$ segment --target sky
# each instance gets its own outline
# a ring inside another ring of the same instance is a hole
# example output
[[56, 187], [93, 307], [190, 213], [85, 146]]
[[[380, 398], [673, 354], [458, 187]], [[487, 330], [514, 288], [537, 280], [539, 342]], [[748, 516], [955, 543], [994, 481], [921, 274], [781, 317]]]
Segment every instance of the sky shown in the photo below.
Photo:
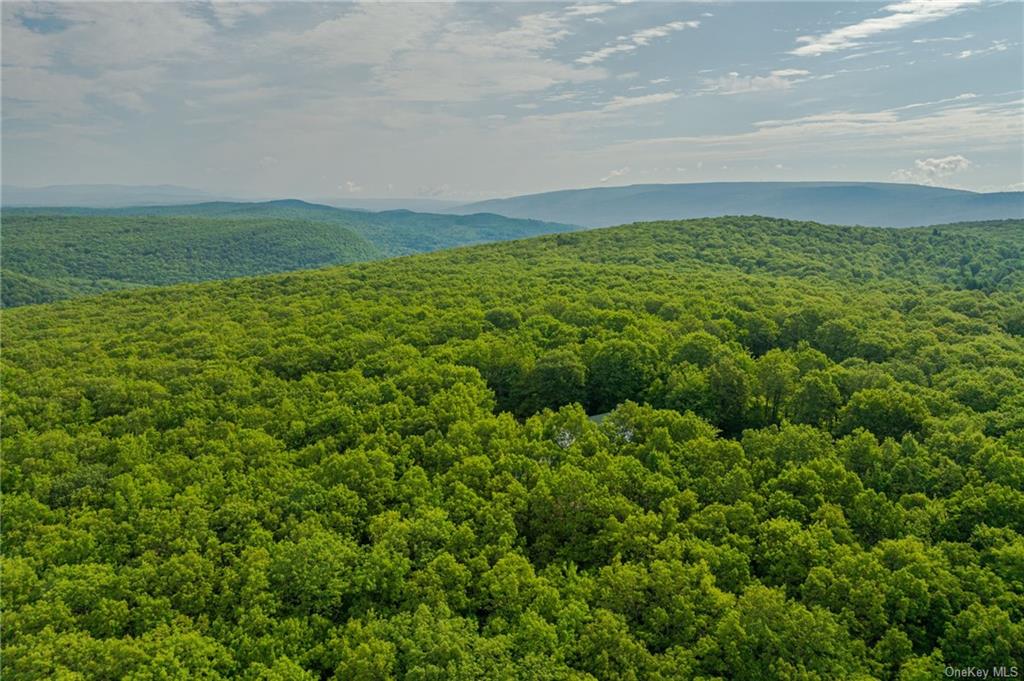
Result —
[[1024, 189], [1024, 3], [961, 0], [898, 0], [894, 2], [324, 3], [2, 3], [2, 167], [4, 184], [31, 186], [80, 183], [175, 184], [238, 197], [411, 197], [471, 200], [568, 188], [645, 183], [773, 180], [899, 181], [990, 191]]

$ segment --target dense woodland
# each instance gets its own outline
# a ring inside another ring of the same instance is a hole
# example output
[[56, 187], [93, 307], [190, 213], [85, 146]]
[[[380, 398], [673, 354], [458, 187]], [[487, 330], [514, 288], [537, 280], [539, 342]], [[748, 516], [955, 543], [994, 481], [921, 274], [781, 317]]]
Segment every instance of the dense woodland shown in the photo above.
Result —
[[946, 665], [989, 667], [1024, 663], [1024, 224], [1018, 221], [896, 230], [825, 226], [752, 217], [638, 224], [298, 273], [114, 293], [3, 311], [4, 679], [66, 679], [731, 679], [938, 679]]
[[48, 302], [77, 295], [148, 285], [162, 285], [278, 272], [380, 258], [380, 251], [353, 231], [322, 222], [284, 219], [214, 219], [195, 217], [89, 217], [5, 212], [3, 220], [3, 259], [2, 300], [4, 306]]
[[403, 210], [376, 212], [358, 211], [292, 200], [257, 203], [213, 202], [199, 204], [118, 208], [5, 208], [3, 212], [3, 256], [2, 306], [11, 306], [47, 302], [111, 290], [283, 272], [438, 250], [458, 246], [506, 240], [577, 229], [567, 225], [509, 218], [494, 214], [442, 215]]
[[375, 245], [386, 257], [433, 251], [458, 246], [506, 240], [580, 229], [570, 225], [526, 219], [517, 219], [491, 213], [478, 213], [467, 215], [451, 215], [401, 210], [375, 212], [341, 208], [291, 199], [263, 202], [213, 202], [197, 204], [99, 209], [48, 209], [53, 212], [83, 214], [173, 216], [186, 215], [235, 219], [257, 219], [270, 218], [311, 220], [339, 225], [355, 232]]

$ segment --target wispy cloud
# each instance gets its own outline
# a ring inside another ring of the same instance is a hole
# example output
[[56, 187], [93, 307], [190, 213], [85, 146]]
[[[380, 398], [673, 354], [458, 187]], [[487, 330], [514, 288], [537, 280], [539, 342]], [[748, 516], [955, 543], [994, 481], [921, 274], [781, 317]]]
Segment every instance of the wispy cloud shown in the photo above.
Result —
[[[211, 54], [211, 39], [215, 34], [214, 28], [188, 6], [171, 3], [154, 3], [141, 12], [130, 3], [104, 3], [81, 2], [29, 5], [16, 5], [9, 11], [5, 5], [4, 24], [4, 38], [6, 43], [9, 31], [24, 39], [26, 32], [33, 35], [34, 48], [29, 52], [35, 60], [48, 62], [63, 59], [85, 69], [123, 68], [127, 66], [158, 61], [166, 63]], [[64, 28], [48, 33], [34, 33], [16, 18], [20, 7], [30, 7], [36, 20], [52, 22]], [[20, 60], [20, 51], [13, 51], [4, 45], [4, 64]]]
[[616, 111], [639, 106], [643, 106], [660, 103], [677, 99], [680, 95], [674, 92], [666, 92], [632, 97], [617, 96], [603, 106], [603, 111]]
[[626, 166], [621, 168], [612, 170], [606, 175], [599, 180], [603, 184], [608, 182], [616, 178], [624, 176], [630, 173], [630, 166]]
[[688, 21], [674, 21], [658, 26], [636, 31], [626, 36], [620, 36], [615, 43], [600, 49], [589, 52], [575, 60], [578, 64], [593, 65], [605, 60], [617, 53], [631, 52], [649, 44], [654, 40], [665, 37], [673, 33], [687, 29], [694, 29], [700, 27], [700, 22], [695, 20]]
[[883, 16], [869, 18], [855, 24], [848, 25], [817, 36], [801, 36], [796, 41], [801, 44], [789, 53], [800, 56], [814, 56], [848, 49], [861, 45], [863, 41], [878, 34], [944, 18], [960, 11], [967, 6], [977, 4], [981, 0], [905, 0], [885, 6], [883, 11], [888, 12]]
[[989, 46], [977, 49], [968, 49], [962, 51], [956, 55], [958, 59], [966, 59], [996, 52], [1003, 52], [1009, 49], [1010, 46], [1006, 40], [998, 40], [992, 42]]
[[[823, 177], [835, 163], [876, 179], [889, 177], [894, 168], [921, 173], [914, 161], [961, 155], [977, 164], [956, 177], [982, 188], [1020, 181], [1022, 127], [1020, 93], [1019, 38], [1008, 33], [1020, 11], [1009, 3], [989, 3], [972, 13], [969, 29], [939, 18], [968, 7], [968, 2], [884, 0], [872, 7], [855, 5], [808, 30], [821, 12], [802, 2], [780, 13], [765, 12], [759, 26], [747, 27], [752, 8], [730, 3], [718, 4], [711, 20], [696, 5], [569, 0], [577, 4], [553, 3], [207, 2], [193, 3], [3, 2], [3, 139], [8, 180], [27, 184], [134, 181], [187, 183], [196, 176], [220, 190], [315, 196], [349, 192], [349, 180], [365, 194], [418, 194], [427, 176], [450, 186], [450, 193], [537, 191], [567, 185], [621, 181], [626, 167], [631, 181], [649, 180], [667, 168], [688, 167], [694, 179], [706, 179], [728, 164], [730, 173], [761, 173], [780, 161], [789, 172]], [[798, 55], [779, 62], [779, 39], [807, 54], [828, 55], [814, 67]], [[905, 57], [857, 59], [879, 49], [909, 51]], [[940, 82], [926, 77], [939, 58], [951, 67]]]
[[720, 78], [704, 80], [705, 85], [701, 93], [710, 94], [733, 95], [769, 91], [789, 90], [794, 84], [808, 79], [810, 72], [802, 69], [781, 69], [772, 71], [766, 76], [744, 76], [737, 72], [731, 72]]
[[273, 7], [270, 3], [258, 2], [238, 2], [227, 0], [213, 0], [210, 4], [210, 8], [219, 24], [224, 27], [232, 28], [244, 20], [263, 15]]
[[428, 45], [428, 36], [432, 36], [450, 16], [451, 5], [440, 3], [389, 4], [385, 3], [361, 3], [347, 6], [343, 13], [327, 18], [304, 30], [277, 30], [258, 48], [269, 54], [289, 54], [295, 59], [329, 65], [376, 65], [385, 63], [397, 53]]
[[957, 36], [944, 36], [929, 38], [914, 39], [911, 43], [915, 44], [943, 43], [946, 42], [956, 42], [966, 40], [974, 37], [974, 33], [969, 33]]
[[591, 16], [604, 13], [615, 9], [615, 5], [608, 3], [579, 3], [569, 7], [566, 11], [566, 16]]
[[[156, 90], [170, 65], [211, 54], [210, 38], [215, 33], [210, 25], [181, 6], [167, 4], [147, 6], [142, 12], [127, 3], [75, 3], [37, 5], [7, 4], [3, 5], [3, 90], [6, 118], [30, 119], [75, 117], [93, 110], [90, 101], [109, 103], [130, 111], [146, 111], [148, 95]], [[36, 32], [26, 25], [27, 20], [48, 22], [61, 28], [46, 32]], [[63, 68], [64, 63], [74, 65], [73, 69]]]
[[847, 145], [854, 139], [863, 150], [890, 149], [947, 148], [952, 145], [977, 149], [997, 150], [1018, 142], [1024, 134], [1024, 123], [1019, 114], [1023, 100], [1017, 99], [1012, 101], [985, 103], [955, 101], [945, 105], [932, 103], [919, 107], [909, 105], [872, 111], [833, 111], [786, 119], [764, 120], [753, 124], [754, 130], [732, 134], [649, 138], [612, 147], [609, 151], [619, 153], [633, 153], [642, 148], [657, 148], [662, 151], [681, 148], [697, 151], [711, 149], [736, 157], [758, 157], [769, 153], [789, 152], [798, 146], [802, 153], [818, 153], [822, 150], [850, 149]]
[[373, 84], [381, 91], [398, 100], [414, 102], [473, 102], [487, 97], [539, 92], [564, 83], [579, 83], [603, 78], [607, 74], [596, 68], [577, 65], [550, 58], [549, 53], [573, 32], [573, 22], [608, 10], [605, 5], [576, 4], [563, 9], [531, 13], [514, 17], [508, 25], [499, 28], [478, 19], [459, 14], [455, 5], [442, 3], [381, 4], [365, 2], [342, 14], [301, 32], [277, 32], [274, 43], [266, 48], [271, 53], [290, 52], [322, 65], [326, 70], [333, 66], [360, 65], [369, 66]]
[[933, 107], [937, 105], [974, 99], [978, 98], [978, 95], [972, 92], [967, 92], [951, 97], [923, 102], [917, 102], [893, 108], [894, 111], [900, 111], [926, 107]]

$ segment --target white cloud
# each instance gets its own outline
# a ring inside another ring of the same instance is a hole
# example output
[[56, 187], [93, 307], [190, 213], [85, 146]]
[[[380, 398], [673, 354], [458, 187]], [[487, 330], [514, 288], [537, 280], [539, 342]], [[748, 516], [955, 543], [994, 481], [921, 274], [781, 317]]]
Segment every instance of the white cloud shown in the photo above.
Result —
[[5, 104], [5, 118], [15, 115], [27, 117], [42, 117], [58, 112], [65, 116], [77, 116], [88, 111], [84, 99], [90, 88], [90, 80], [74, 75], [55, 73], [43, 68], [33, 68], [18, 66], [4, 66], [3, 71], [3, 92]]
[[998, 41], [993, 41], [991, 45], [985, 48], [970, 50], [970, 49], [961, 51], [957, 56], [958, 59], [965, 59], [995, 52], [1002, 52], [1008, 50], [1009, 46], [1007, 40], [996, 40]]
[[87, 99], [95, 98], [132, 111], [148, 111], [146, 96], [154, 90], [163, 70], [152, 66], [133, 69], [109, 69], [93, 79], [43, 68], [10, 67], [5, 66], [3, 70], [3, 91], [5, 103], [5, 117], [34, 119], [51, 118], [70, 118], [84, 115], [92, 111]]
[[[992, 103], [1018, 96], [1013, 69], [981, 73], [998, 55], [955, 62], [959, 51], [987, 49], [1006, 27], [998, 21], [998, 11], [978, 12], [977, 38], [921, 46], [919, 65], [948, 51], [945, 62], [957, 66], [941, 94], [929, 93], [932, 99], [971, 90], [975, 81], [981, 93], [925, 103], [926, 87], [894, 57], [891, 70], [847, 79], [841, 88], [810, 88], [810, 80], [851, 71], [807, 65], [806, 60], [772, 61], [780, 36], [762, 44], [756, 36], [737, 46], [724, 38], [714, 50], [688, 50], [689, 36], [671, 20], [687, 18], [677, 6], [640, 4], [630, 7], [583, 0], [580, 5], [455, 3], [454, 5], [291, 3], [3, 3], [3, 73], [5, 162], [12, 182], [30, 184], [83, 181], [188, 183], [190, 176], [226, 193], [350, 195], [346, 179], [368, 196], [393, 183], [395, 196], [410, 195], [424, 182], [450, 183], [448, 196], [484, 191], [522, 193], [598, 181], [602, 169], [636, 166], [625, 179], [671, 181], [682, 177], [713, 179], [724, 163], [736, 180], [746, 173], [827, 173], [833, 159], [850, 172], [887, 177], [894, 168], [916, 169], [912, 159], [944, 158], [952, 150], [978, 162], [979, 167], [963, 176], [978, 184], [1017, 181], [1022, 121], [1019, 103]], [[589, 49], [646, 57], [645, 46], [660, 59], [575, 61]], [[871, 12], [862, 6], [802, 33], [825, 33]], [[767, 110], [754, 96], [691, 99], [698, 94], [779, 91]], [[907, 32], [906, 40], [963, 33], [937, 23]], [[828, 60], [892, 45], [873, 40]], [[706, 93], [683, 86], [688, 73]], [[280, 159], [272, 168], [260, 163], [265, 156]], [[588, 19], [604, 18], [604, 29], [586, 23]], [[625, 182], [622, 175], [607, 176], [610, 184]]]
[[630, 166], [626, 166], [621, 168], [612, 170], [605, 176], [600, 179], [600, 182], [603, 184], [613, 179], [627, 175], [630, 173]]
[[654, 40], [665, 37], [675, 32], [699, 27], [700, 21], [690, 20], [692, 21], [673, 21], [659, 26], [638, 30], [627, 36], [621, 36], [615, 44], [587, 53], [577, 59], [577, 63], [587, 65], [593, 65], [605, 60], [614, 54], [635, 51], [640, 47], [648, 45]]
[[549, 96], [544, 99], [550, 102], [569, 101], [577, 99], [581, 93], [573, 91], [574, 92], [567, 92]]
[[731, 95], [770, 91], [788, 90], [795, 84], [807, 79], [811, 72], [800, 69], [781, 69], [772, 71], [766, 76], [744, 76], [737, 72], [731, 72], [724, 76], [714, 79], [705, 79], [702, 93], [711, 94]]
[[519, 16], [511, 27], [497, 32], [478, 21], [447, 22], [432, 33], [431, 38], [414, 48], [398, 52], [375, 66], [373, 72], [377, 85], [391, 96], [406, 100], [429, 102], [475, 101], [488, 96], [539, 92], [560, 84], [585, 82], [605, 78], [605, 72], [599, 68], [577, 66], [551, 59], [548, 53], [570, 34], [571, 16], [556, 11]]
[[899, 111], [933, 106], [947, 103], [975, 99], [979, 96], [972, 92], [966, 92], [955, 96], [931, 101], [913, 103], [894, 108], [895, 111]]
[[779, 78], [789, 78], [809, 75], [809, 71], [802, 69], [781, 69], [771, 71], [770, 75]]
[[632, 97], [617, 96], [603, 106], [603, 111], [617, 111], [623, 109], [660, 103], [673, 100], [679, 97], [679, 94], [674, 92], [666, 92]]
[[53, 60], [55, 46], [53, 40], [46, 35], [31, 30], [22, 23], [22, 9], [26, 6], [9, 3], [1, 6], [3, 26], [2, 31], [3, 55], [3, 67], [39, 68], [49, 66]]
[[440, 28], [452, 9], [451, 5], [443, 3], [361, 3], [347, 6], [348, 11], [320, 22], [312, 28], [298, 32], [279, 31], [270, 35], [262, 46], [264, 52], [274, 55], [285, 54], [300, 55], [308, 61], [334, 65], [358, 64], [375, 65], [385, 63], [397, 53], [428, 45], [427, 38]]
[[946, 36], [931, 38], [914, 39], [911, 43], [918, 44], [924, 44], [946, 42], [954, 42], [966, 40], [974, 37], [973, 32], [958, 36]]
[[884, 7], [885, 15], [866, 19], [858, 23], [845, 26], [821, 35], [798, 37], [797, 42], [802, 44], [789, 53], [800, 56], [816, 56], [827, 53], [853, 48], [877, 34], [944, 18], [962, 10], [966, 6], [977, 4], [981, 0], [903, 0]]
[[584, 4], [580, 3], [569, 7], [566, 11], [566, 16], [590, 16], [607, 12], [615, 9], [615, 5], [605, 3], [597, 4]]
[[640, 30], [633, 33], [630, 37], [635, 44], [643, 46], [649, 44], [652, 40], [670, 35], [671, 33], [682, 30], [686, 28], [695, 28], [699, 27], [699, 21], [675, 21], [661, 26]]
[[734, 158], [755, 158], [773, 154], [790, 154], [796, 149], [805, 154], [838, 153], [852, 154], [856, 149], [872, 155], [877, 149], [896, 150], [942, 149], [954, 145], [971, 149], [998, 151], [1019, 143], [1024, 133], [1024, 120], [1019, 116], [1023, 100], [1005, 102], [983, 103], [970, 100], [917, 108], [907, 106], [865, 112], [835, 111], [788, 119], [766, 120], [754, 123], [753, 130], [730, 134], [649, 138], [607, 147], [609, 153], [636, 155], [642, 149], [657, 149], [662, 153], [682, 148], [694, 152], [713, 149], [722, 156]]
[[[83, 115], [93, 109], [89, 99], [101, 100], [132, 111], [148, 111], [147, 95], [158, 88], [168, 65], [210, 53], [211, 27], [188, 6], [172, 4], [84, 3], [3, 6], [3, 84], [6, 118], [65, 118]], [[44, 33], [31, 31], [25, 23], [28, 19], [49, 21], [64, 27]]]
[[619, 44], [603, 48], [595, 51], [589, 52], [576, 60], [578, 63], [590, 65], [598, 63], [617, 53], [628, 52], [636, 50], [637, 46], [631, 43], [621, 43]]
[[881, 54], [893, 53], [903, 48], [900, 46], [896, 46], [856, 52], [852, 53], [840, 58], [839, 61], [848, 61]]
[[231, 28], [246, 19], [262, 15], [269, 11], [272, 6], [269, 2], [237, 2], [218, 0], [213, 0], [210, 5], [216, 19], [224, 27]]
[[905, 182], [919, 184], [933, 185], [946, 178], [969, 169], [975, 165], [962, 155], [950, 155], [944, 157], [919, 159], [914, 161], [914, 167], [909, 169], [900, 169], [892, 173], [892, 179], [898, 182]]
[[69, 25], [64, 30], [45, 34], [54, 53], [61, 55], [78, 67], [99, 69], [182, 59], [191, 56], [210, 53], [210, 41], [214, 36], [214, 29], [197, 12], [195, 6], [172, 3], [150, 3], [141, 8], [133, 3], [104, 3], [83, 2], [46, 5], [56, 19]]

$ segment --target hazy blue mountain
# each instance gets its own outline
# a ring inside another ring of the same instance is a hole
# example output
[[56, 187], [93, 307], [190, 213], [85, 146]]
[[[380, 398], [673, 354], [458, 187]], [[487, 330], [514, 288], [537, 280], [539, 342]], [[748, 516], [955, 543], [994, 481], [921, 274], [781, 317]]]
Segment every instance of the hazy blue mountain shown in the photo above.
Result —
[[106, 184], [77, 184], [73, 185], [56, 185], [41, 187], [25, 187], [5, 184], [2, 188], [2, 202], [4, 206], [76, 206], [109, 207], [185, 203], [208, 201], [216, 197], [202, 190], [172, 185], [133, 186]]
[[330, 197], [324, 198], [311, 199], [312, 202], [326, 204], [335, 207], [371, 211], [405, 210], [421, 212], [444, 212], [448, 209], [463, 205], [464, 201], [458, 201], [423, 198], [368, 198]]
[[[67, 206], [113, 208], [199, 203], [225, 199], [239, 201], [243, 199], [216, 194], [193, 188], [173, 185], [140, 186], [104, 184], [76, 184], [33, 187], [6, 185], [2, 186], [2, 202], [5, 207], [62, 207]], [[335, 207], [366, 211], [405, 210], [427, 212], [444, 212], [465, 202], [425, 198], [375, 198], [329, 197], [314, 199], [310, 201]]]
[[640, 221], [755, 214], [783, 218], [841, 224], [879, 226], [910, 226], [954, 222], [1024, 217], [1024, 192], [981, 193], [909, 184], [833, 182], [739, 182], [734, 183], [660, 184], [566, 190], [470, 203], [446, 211], [454, 213], [492, 212], [511, 217], [545, 220], [597, 227]]

